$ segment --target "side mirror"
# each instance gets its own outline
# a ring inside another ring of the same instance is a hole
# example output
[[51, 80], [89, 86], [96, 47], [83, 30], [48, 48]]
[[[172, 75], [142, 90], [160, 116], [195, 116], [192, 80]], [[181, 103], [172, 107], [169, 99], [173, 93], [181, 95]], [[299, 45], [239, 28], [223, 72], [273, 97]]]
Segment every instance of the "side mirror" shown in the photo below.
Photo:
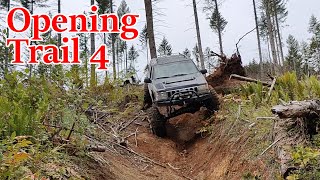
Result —
[[207, 74], [208, 72], [205, 68], [204, 70], [200, 70], [201, 73], [203, 74]]
[[145, 78], [144, 81], [144, 83], [151, 83], [152, 82], [150, 78]]

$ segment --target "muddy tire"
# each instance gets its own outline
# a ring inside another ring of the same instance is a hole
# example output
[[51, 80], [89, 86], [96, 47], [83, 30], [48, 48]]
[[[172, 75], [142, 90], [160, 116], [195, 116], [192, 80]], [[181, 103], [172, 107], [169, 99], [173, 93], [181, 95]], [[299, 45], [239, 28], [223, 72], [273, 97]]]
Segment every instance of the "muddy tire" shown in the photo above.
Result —
[[143, 105], [143, 109], [147, 109], [151, 107], [152, 103], [152, 100], [149, 92], [148, 85], [146, 84], [144, 84], [144, 96]]
[[157, 107], [154, 106], [149, 109], [149, 116], [151, 123], [152, 130], [153, 134], [157, 135], [159, 137], [165, 137], [166, 135], [166, 128], [165, 124], [166, 124], [165, 118], [159, 111]]
[[218, 95], [216, 91], [210, 86], [211, 98], [205, 101], [204, 104], [207, 109], [213, 112], [218, 111], [220, 108], [220, 104]]

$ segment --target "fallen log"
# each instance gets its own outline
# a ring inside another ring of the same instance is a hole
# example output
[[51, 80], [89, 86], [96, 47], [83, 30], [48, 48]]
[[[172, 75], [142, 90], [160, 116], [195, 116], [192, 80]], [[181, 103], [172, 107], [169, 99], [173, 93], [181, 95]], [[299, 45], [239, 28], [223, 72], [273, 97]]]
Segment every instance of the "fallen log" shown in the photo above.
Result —
[[319, 114], [320, 112], [320, 101], [318, 100], [310, 100], [306, 101], [294, 101], [284, 105], [278, 105], [272, 108], [272, 113], [277, 115], [281, 118], [297, 118], [306, 117], [311, 114], [314, 113]]
[[272, 84], [268, 82], [261, 81], [259, 80], [246, 77], [234, 74], [230, 75], [230, 76], [229, 80], [233, 79], [237, 79], [237, 80], [249, 82], [260, 83], [265, 86], [271, 86]]
[[296, 164], [292, 164], [292, 156], [291, 154], [294, 147], [310, 144], [310, 140], [312, 136], [319, 133], [317, 129], [317, 125], [319, 124], [320, 102], [319, 100], [309, 100], [305, 101], [295, 101], [281, 105], [274, 106], [271, 110], [273, 114], [277, 115], [278, 117], [275, 122], [274, 134], [274, 138], [279, 140], [279, 142], [275, 144], [275, 151], [280, 162], [280, 170], [285, 180], [292, 170], [301, 168], [294, 165]]

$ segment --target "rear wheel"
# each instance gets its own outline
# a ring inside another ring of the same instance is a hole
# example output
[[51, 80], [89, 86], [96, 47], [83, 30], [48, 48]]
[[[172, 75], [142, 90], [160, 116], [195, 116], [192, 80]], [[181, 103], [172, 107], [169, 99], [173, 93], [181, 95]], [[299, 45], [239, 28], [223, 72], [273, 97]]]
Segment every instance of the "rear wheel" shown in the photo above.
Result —
[[218, 95], [214, 89], [214, 87], [213, 89], [210, 85], [209, 89], [210, 87], [211, 98], [205, 101], [204, 104], [207, 109], [213, 112], [216, 111], [218, 111], [220, 107], [220, 104]]
[[151, 122], [152, 132], [159, 137], [165, 137], [166, 135], [166, 129], [165, 122], [166, 124], [165, 118], [159, 111], [157, 107], [153, 106], [152, 106], [149, 111], [149, 117]]
[[146, 84], [144, 84], [144, 96], [143, 105], [143, 109], [147, 109], [151, 107], [152, 103], [152, 100], [149, 92], [148, 85]]

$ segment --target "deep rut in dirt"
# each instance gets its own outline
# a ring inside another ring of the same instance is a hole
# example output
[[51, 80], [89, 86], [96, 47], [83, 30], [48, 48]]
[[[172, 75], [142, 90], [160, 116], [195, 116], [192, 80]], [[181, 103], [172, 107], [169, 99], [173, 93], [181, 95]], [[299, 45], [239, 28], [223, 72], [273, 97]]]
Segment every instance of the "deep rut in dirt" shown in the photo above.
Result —
[[[109, 163], [102, 168], [107, 168], [111, 175], [104, 179], [118, 179], [122, 180], [141, 179], [162, 179], [166, 180], [177, 179], [207, 179], [211, 180], [220, 179], [241, 179], [245, 172], [262, 172], [267, 167], [261, 162], [249, 162], [243, 159], [245, 145], [248, 140], [247, 136], [238, 137], [236, 141], [222, 136], [219, 128], [222, 124], [214, 121], [214, 117], [208, 119], [207, 111], [203, 109], [194, 114], [185, 114], [172, 119], [167, 124], [167, 131], [168, 137], [164, 138], [159, 138], [152, 134], [147, 120], [143, 120], [132, 124], [126, 129], [131, 132], [138, 130], [137, 136], [131, 136], [128, 140], [128, 147], [141, 156], [121, 150], [116, 152], [108, 151], [102, 155]], [[208, 137], [201, 133], [201, 129], [211, 123], [215, 123], [215, 128], [213, 134]], [[102, 179], [100, 175], [98, 179]]]

